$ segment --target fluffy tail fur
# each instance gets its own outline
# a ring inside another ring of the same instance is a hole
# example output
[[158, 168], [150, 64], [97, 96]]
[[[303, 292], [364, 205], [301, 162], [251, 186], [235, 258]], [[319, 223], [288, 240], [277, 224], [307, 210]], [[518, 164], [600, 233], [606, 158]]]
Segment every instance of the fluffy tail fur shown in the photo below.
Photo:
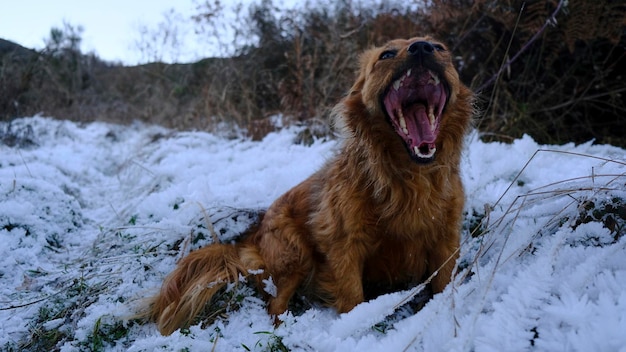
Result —
[[230, 283], [237, 283], [240, 276], [248, 277], [251, 271], [265, 268], [257, 247], [249, 243], [238, 243], [236, 244], [213, 244], [190, 253], [187, 257], [183, 258], [176, 268], [165, 280], [160, 292], [152, 301], [149, 308], [149, 318], [157, 323], [158, 328], [163, 335], [169, 335], [181, 327], [190, 325], [191, 321], [205, 306], [218, 291]]

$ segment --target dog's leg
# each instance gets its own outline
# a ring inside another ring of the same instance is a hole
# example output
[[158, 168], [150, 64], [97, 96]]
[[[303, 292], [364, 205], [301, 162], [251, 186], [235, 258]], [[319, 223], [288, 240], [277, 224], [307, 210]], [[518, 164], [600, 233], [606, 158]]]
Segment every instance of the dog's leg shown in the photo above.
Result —
[[305, 279], [304, 275], [300, 275], [296, 274], [289, 277], [281, 277], [278, 282], [275, 282], [276, 290], [275, 296], [273, 296], [269, 299], [268, 310], [268, 314], [275, 316], [280, 315], [288, 309], [288, 305], [291, 298], [295, 293], [298, 288]]
[[431, 283], [433, 293], [437, 293], [442, 292], [448, 283], [452, 280], [452, 276], [459, 254], [461, 221], [461, 217], [464, 201], [461, 179], [457, 176], [450, 179], [451, 193], [455, 195], [447, 201], [448, 207], [445, 213], [441, 214], [442, 219], [448, 219], [445, 225], [438, 237], [440, 241], [428, 255], [428, 272], [432, 273], [439, 270], [438, 275], [434, 277]]
[[[267, 269], [267, 280], [271, 280], [274, 286], [274, 291], [268, 289], [267, 282], [263, 283], [265, 290], [268, 295], [268, 313], [275, 316], [281, 314], [286, 311], [290, 300], [297, 290], [303, 283], [308, 275], [310, 275], [311, 265], [305, 257], [293, 253], [287, 253], [281, 258], [272, 258], [268, 260]], [[273, 261], [278, 259], [280, 262]]]
[[[434, 294], [442, 292], [445, 288], [452, 278], [452, 273], [456, 264], [456, 261], [458, 257], [458, 251], [456, 246], [442, 245], [438, 249], [429, 255], [428, 264], [428, 270], [430, 274], [438, 270], [438, 274], [431, 281], [432, 290]], [[455, 238], [459, 236], [455, 234]]]
[[290, 299], [296, 291], [311, 274], [313, 268], [311, 248], [307, 243], [302, 229], [294, 224], [292, 219], [278, 216], [277, 221], [281, 221], [283, 226], [275, 228], [263, 235], [260, 242], [261, 254], [266, 264], [264, 277], [272, 282], [274, 291], [265, 289], [268, 295], [268, 313], [275, 316], [280, 314], [287, 310]]
[[364, 301], [363, 283], [362, 280], [364, 264], [366, 253], [365, 249], [359, 243], [344, 241], [334, 245], [326, 250], [327, 255], [325, 265], [321, 266], [318, 281], [324, 299], [340, 313], [348, 312], [358, 304]]

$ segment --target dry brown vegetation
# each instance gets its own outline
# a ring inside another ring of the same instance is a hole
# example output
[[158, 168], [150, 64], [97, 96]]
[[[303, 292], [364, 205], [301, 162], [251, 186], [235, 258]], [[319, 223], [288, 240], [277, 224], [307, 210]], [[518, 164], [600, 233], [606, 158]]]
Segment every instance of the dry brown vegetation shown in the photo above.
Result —
[[[179, 129], [213, 130], [222, 122], [233, 123], [248, 129], [253, 138], [260, 138], [273, 128], [268, 118], [281, 113], [285, 122], [325, 125], [328, 110], [347, 90], [354, 77], [358, 53], [363, 49], [390, 39], [428, 33], [448, 43], [454, 52], [463, 81], [479, 94], [479, 107], [482, 113], [475, 123], [486, 138], [505, 140], [529, 134], [542, 143], [584, 142], [594, 138], [597, 142], [626, 146], [626, 83], [626, 4], [615, 0], [523, 1], [451, 0], [418, 1], [411, 5], [397, 2], [367, 5], [349, 0], [302, 5], [298, 10], [277, 12], [270, 0], [252, 5], [248, 15], [241, 16], [241, 29], [260, 39], [253, 45], [241, 46], [231, 58], [210, 58], [191, 64], [170, 65], [158, 63], [129, 67], [105, 63], [92, 55], [83, 55], [72, 40], [77, 34], [72, 27], [65, 28], [65, 35], [39, 53], [2, 42], [0, 46], [0, 121], [41, 113], [45, 115], [81, 121], [97, 120], [124, 123], [139, 120]], [[206, 1], [194, 19], [200, 24], [211, 22], [221, 9]]]

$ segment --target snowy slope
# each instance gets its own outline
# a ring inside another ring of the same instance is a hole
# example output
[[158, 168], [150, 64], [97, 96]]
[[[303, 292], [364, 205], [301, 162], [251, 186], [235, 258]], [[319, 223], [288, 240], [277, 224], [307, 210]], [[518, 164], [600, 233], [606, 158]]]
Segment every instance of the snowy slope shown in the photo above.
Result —
[[224, 138], [201, 132], [179, 132], [139, 124], [128, 127], [99, 123], [81, 124], [36, 117], [0, 124], [0, 347], [5, 350], [108, 350], [150, 351], [243, 350], [366, 351], [521, 351], [626, 351], [626, 240], [625, 231], [626, 151], [615, 147], [590, 145], [540, 146], [527, 136], [510, 144], [484, 143], [470, 135], [462, 164], [467, 195], [467, 213], [458, 275], [454, 283], [416, 312], [413, 304], [403, 304], [420, 290], [393, 293], [362, 304], [348, 314], [338, 315], [330, 309], [315, 306], [283, 316], [285, 323], [274, 329], [261, 300], [245, 284], [236, 288], [239, 308], [206, 326], [197, 325], [167, 337], [160, 336], [153, 324], [142, 324], [130, 319], [140, 299], [155, 293], [165, 275], [172, 270], [177, 259], [194, 249], [210, 243], [213, 233], [223, 240], [232, 239], [252, 221], [256, 212], [320, 167], [332, 154], [337, 142], [318, 140], [309, 147], [292, 143], [298, 129], [288, 129], [269, 135], [261, 142]]

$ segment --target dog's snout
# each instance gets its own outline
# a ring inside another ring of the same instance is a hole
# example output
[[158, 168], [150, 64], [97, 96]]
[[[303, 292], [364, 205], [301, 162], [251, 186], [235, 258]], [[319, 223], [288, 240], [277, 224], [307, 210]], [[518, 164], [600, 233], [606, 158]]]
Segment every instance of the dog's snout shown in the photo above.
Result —
[[425, 55], [431, 55], [435, 52], [435, 48], [430, 42], [424, 41], [419, 41], [412, 43], [408, 48], [408, 52], [409, 54], [414, 56]]

